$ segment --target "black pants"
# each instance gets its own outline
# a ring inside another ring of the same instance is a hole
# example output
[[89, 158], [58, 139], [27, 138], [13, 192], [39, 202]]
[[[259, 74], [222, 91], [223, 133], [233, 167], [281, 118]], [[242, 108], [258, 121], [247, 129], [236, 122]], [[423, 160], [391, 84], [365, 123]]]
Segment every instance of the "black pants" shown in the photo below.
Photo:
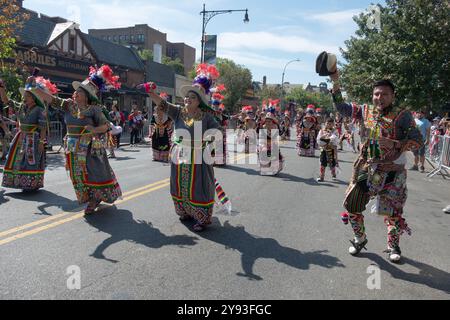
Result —
[[135, 144], [139, 142], [139, 129], [134, 129], [131, 131], [130, 140], [130, 144]]
[[119, 134], [115, 136], [116, 144], [116, 148], [119, 148], [120, 146], [120, 144], [121, 134]]

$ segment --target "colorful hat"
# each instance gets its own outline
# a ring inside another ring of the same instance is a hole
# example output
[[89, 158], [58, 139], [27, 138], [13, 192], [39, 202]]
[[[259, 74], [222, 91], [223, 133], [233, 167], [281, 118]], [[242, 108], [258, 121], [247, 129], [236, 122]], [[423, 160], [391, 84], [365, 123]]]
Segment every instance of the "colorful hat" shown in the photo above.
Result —
[[312, 121], [313, 122], [317, 122], [317, 118], [312, 114], [308, 112], [307, 112], [304, 117], [303, 119]]
[[264, 122], [268, 120], [271, 120], [277, 124], [279, 124], [279, 122], [277, 118], [274, 113], [270, 112], [267, 112], [265, 117]]
[[99, 94], [102, 92], [107, 92], [112, 89], [119, 89], [121, 86], [118, 76], [114, 76], [111, 68], [107, 65], [103, 65], [99, 68], [95, 67], [90, 67], [89, 77], [82, 82], [75, 81], [71, 84], [76, 91], [80, 87], [87, 92], [92, 100], [99, 102]]
[[193, 82], [193, 84], [191, 85], [184, 86], [180, 88], [180, 92], [182, 96], [186, 96], [188, 92], [192, 91], [198, 94], [201, 100], [206, 107], [209, 103], [208, 97], [211, 92], [211, 89], [215, 81], [219, 78], [220, 74], [217, 69], [214, 65], [200, 64], [196, 70], [197, 75]]
[[53, 95], [59, 92], [55, 84], [51, 83], [51, 81], [42, 77], [38, 77], [30, 76], [27, 80], [24, 88], [19, 88], [19, 90], [23, 97], [26, 91], [30, 93], [35, 97], [36, 104], [41, 107], [45, 107], [45, 95]]
[[250, 114], [248, 113], [253, 113], [253, 107], [249, 105], [245, 106], [244, 106], [241, 111], [244, 113]]
[[333, 74], [336, 73], [337, 69], [337, 60], [336, 55], [329, 53], [325, 52], [321, 52], [316, 61], [316, 73], [317, 73], [321, 76], [328, 76]]
[[211, 105], [216, 112], [223, 112], [225, 108], [224, 104], [222, 103], [225, 98], [225, 97], [220, 93], [225, 91], [226, 90], [225, 85], [221, 84], [210, 90], [213, 94], [212, 93], [211, 101]]

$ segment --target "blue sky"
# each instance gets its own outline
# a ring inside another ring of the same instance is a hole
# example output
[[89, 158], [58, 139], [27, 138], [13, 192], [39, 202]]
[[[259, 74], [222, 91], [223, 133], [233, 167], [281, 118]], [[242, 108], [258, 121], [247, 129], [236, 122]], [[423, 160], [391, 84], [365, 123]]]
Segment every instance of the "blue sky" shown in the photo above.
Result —
[[298, 84], [317, 84], [324, 79], [315, 74], [315, 58], [322, 51], [338, 53], [338, 48], [344, 46], [344, 41], [354, 34], [357, 25], [352, 21], [352, 16], [367, 9], [373, 3], [384, 3], [384, 1], [368, 0], [280, 0], [276, 1], [250, 0], [177, 0], [169, 1], [135, 0], [120, 1], [116, 0], [105, 1], [101, 0], [24, 0], [24, 7], [51, 16], [61, 16], [81, 24], [81, 28], [85, 33], [90, 28], [107, 28], [131, 26], [137, 24], [146, 24], [167, 34], [168, 40], [172, 42], [184, 42], [197, 49], [197, 58], [199, 58], [202, 21], [200, 13], [204, 2], [207, 10], [242, 9], [249, 9], [250, 24], [243, 24], [244, 13], [225, 14], [214, 17], [207, 26], [207, 34], [218, 34], [218, 56], [231, 59], [251, 70], [255, 81], [261, 81], [265, 74], [269, 83], [281, 83], [283, 69], [288, 61], [298, 58], [302, 61], [290, 64], [286, 72], [285, 81]]

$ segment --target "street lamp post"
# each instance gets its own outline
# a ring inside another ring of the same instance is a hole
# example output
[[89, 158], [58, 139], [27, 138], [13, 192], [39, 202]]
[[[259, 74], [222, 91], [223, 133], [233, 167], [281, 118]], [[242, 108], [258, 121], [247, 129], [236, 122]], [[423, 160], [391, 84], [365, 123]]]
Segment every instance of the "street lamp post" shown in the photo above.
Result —
[[284, 81], [286, 70], [288, 65], [294, 62], [300, 62], [300, 59], [295, 59], [290, 61], [285, 65], [282, 76], [281, 89], [281, 107], [283, 111], [284, 95]]
[[248, 9], [236, 10], [222, 10], [206, 11], [205, 4], [203, 4], [203, 11], [199, 13], [204, 16], [203, 17], [202, 33], [201, 50], [201, 63], [204, 63], [205, 38], [205, 35], [206, 27], [208, 23], [213, 17], [217, 15], [235, 12], [245, 12], [244, 21], [244, 23], [249, 23]]

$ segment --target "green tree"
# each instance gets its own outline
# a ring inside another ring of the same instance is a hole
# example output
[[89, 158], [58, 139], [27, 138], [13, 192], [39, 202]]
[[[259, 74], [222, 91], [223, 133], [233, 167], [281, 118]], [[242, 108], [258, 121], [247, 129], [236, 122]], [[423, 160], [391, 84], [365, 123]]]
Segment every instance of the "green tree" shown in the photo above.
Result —
[[164, 56], [162, 60], [163, 64], [164, 64], [172, 68], [176, 74], [183, 75], [184, 77], [185, 73], [184, 65], [182, 62], [179, 58], [177, 58], [174, 60], [166, 56]]
[[329, 112], [333, 112], [332, 100], [329, 94], [327, 94], [316, 92], [308, 92], [302, 88], [294, 88], [290, 93], [286, 95], [285, 100], [297, 103], [300, 107], [305, 109], [309, 104], [313, 104], [315, 107], [320, 108]]
[[269, 99], [279, 99], [281, 96], [281, 86], [279, 85], [275, 86], [263, 86], [261, 90], [258, 94], [258, 96], [261, 102], [265, 100], [266, 101]]
[[449, 82], [450, 64], [450, 5], [448, 0], [386, 0], [386, 6], [381, 6], [381, 31], [368, 29], [366, 14], [361, 14], [354, 18], [359, 28], [354, 36], [345, 42], [346, 48], [341, 50], [342, 54], [346, 61], [342, 66], [342, 75], [341, 79], [343, 86], [351, 98], [360, 102], [369, 102], [371, 95], [371, 86], [374, 81], [385, 78], [391, 79], [397, 87], [397, 102], [402, 106], [414, 109], [426, 107], [436, 112], [440, 111], [444, 104], [450, 100]]
[[14, 49], [17, 43], [17, 32], [23, 25], [23, 23], [30, 17], [21, 11], [16, 0], [0, 0], [0, 78], [5, 82], [10, 98], [16, 99], [20, 99], [20, 95], [18, 90], [23, 84], [24, 80], [21, 74], [22, 72], [21, 61], [16, 61], [16, 66], [4, 63], [4, 59], [13, 57], [14, 53], [13, 49]]
[[228, 112], [235, 113], [240, 109], [241, 105], [239, 104], [240, 100], [244, 97], [249, 89], [252, 88], [252, 76], [251, 71], [243, 66], [237, 64], [233, 61], [229, 59], [217, 58], [217, 67], [220, 73], [220, 77], [219, 82], [224, 84], [227, 89], [224, 96], [225, 96], [224, 103], [226, 107]]
[[0, 0], [0, 59], [11, 57], [13, 53], [13, 49], [15, 46], [17, 41], [15, 35], [18, 29], [22, 26], [24, 21], [28, 18], [28, 15], [21, 12], [16, 0]]
[[140, 57], [143, 61], [152, 61], [153, 59], [153, 54], [152, 50], [146, 49], [141, 49], [143, 50], [139, 50], [138, 53]]

